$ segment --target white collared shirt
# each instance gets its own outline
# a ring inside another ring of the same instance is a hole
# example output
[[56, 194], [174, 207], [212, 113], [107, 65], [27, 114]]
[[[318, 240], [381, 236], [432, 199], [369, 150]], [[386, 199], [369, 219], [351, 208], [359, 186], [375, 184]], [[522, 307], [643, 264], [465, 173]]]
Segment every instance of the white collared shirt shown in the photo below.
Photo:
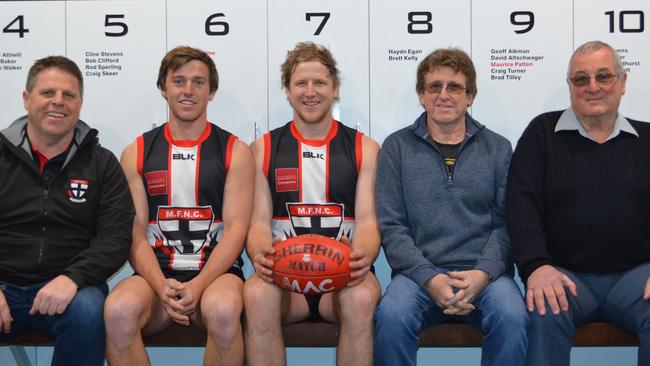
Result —
[[[589, 134], [580, 123], [572, 108], [569, 108], [563, 112], [556, 125], [554, 132], [566, 130], [577, 130], [584, 137], [596, 142]], [[619, 112], [615, 121], [614, 128], [606, 140], [607, 141], [619, 135], [621, 131], [629, 133], [637, 137], [639, 137], [637, 132], [623, 116]]]

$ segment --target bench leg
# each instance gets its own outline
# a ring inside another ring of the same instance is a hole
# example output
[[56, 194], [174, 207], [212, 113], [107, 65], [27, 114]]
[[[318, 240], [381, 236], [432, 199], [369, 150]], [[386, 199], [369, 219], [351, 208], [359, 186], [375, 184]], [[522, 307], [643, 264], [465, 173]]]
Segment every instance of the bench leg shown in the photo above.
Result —
[[23, 346], [10, 346], [10, 349], [15, 361], [16, 361], [17, 365], [18, 366], [32, 366], [31, 362], [27, 356], [27, 355]]

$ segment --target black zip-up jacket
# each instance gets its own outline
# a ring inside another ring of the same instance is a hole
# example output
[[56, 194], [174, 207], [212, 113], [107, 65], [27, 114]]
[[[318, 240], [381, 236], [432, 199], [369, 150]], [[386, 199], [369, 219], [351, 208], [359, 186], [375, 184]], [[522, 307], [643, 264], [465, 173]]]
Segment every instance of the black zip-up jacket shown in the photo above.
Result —
[[48, 181], [40, 173], [33, 159], [31, 149], [26, 135], [27, 117], [23, 116], [12, 123], [9, 128], [0, 131], [0, 281], [17, 285], [31, 285], [50, 280], [62, 274], [72, 279], [79, 287], [103, 283], [124, 264], [129, 255], [134, 212], [133, 206], [127, 183], [118, 161], [112, 153], [99, 145], [96, 131], [80, 120], [77, 124], [73, 142], [61, 170]]

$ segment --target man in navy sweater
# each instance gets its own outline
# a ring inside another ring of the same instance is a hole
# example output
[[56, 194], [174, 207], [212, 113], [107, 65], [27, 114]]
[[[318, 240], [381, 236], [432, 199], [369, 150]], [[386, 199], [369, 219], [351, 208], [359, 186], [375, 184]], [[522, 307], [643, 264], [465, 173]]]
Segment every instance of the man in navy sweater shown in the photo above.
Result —
[[650, 365], [650, 175], [650, 125], [623, 117], [618, 110], [625, 88], [627, 77], [620, 58], [612, 47], [602, 42], [592, 41], [578, 47], [571, 58], [567, 77], [572, 105], [566, 110], [542, 114], [532, 121], [519, 140], [510, 168], [507, 195], [507, 222], [515, 260], [526, 285], [526, 304], [531, 317], [527, 365], [568, 365], [572, 337], [578, 324], [599, 320], [612, 322], [631, 332], [637, 333], [640, 339], [638, 365]]
[[379, 157], [376, 186], [377, 216], [381, 227], [383, 248], [387, 259], [393, 270], [393, 277], [376, 312], [375, 360], [377, 365], [415, 365], [420, 331], [441, 322], [460, 321], [475, 325], [485, 331], [481, 365], [522, 365], [525, 357], [527, 316], [520, 291], [512, 278], [513, 267], [505, 222], [505, 194], [508, 166], [512, 152], [510, 144], [505, 138], [486, 128], [466, 112], [476, 96], [476, 73], [470, 57], [460, 49], [438, 49], [425, 58], [418, 67], [416, 89], [421, 104], [425, 110], [413, 124], [394, 133], [385, 140]]

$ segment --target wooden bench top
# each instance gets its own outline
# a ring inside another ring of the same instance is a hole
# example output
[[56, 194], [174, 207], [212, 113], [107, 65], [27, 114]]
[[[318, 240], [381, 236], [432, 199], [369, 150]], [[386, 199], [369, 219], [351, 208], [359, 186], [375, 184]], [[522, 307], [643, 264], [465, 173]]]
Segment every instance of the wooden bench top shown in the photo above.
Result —
[[[427, 329], [420, 334], [421, 347], [481, 347], [483, 335], [479, 329], [467, 324], [455, 324], [442, 324]], [[300, 322], [283, 327], [286, 347], [335, 347], [338, 339], [338, 326], [334, 324], [321, 322]], [[579, 327], [573, 339], [573, 345], [578, 347], [615, 346], [638, 346], [639, 342], [637, 337], [609, 323], [594, 322]], [[174, 325], [162, 332], [153, 336], [145, 338], [145, 344], [149, 347], [204, 347], [206, 336], [204, 332], [194, 327], [183, 327]], [[34, 332], [27, 332], [14, 337], [10, 345], [29, 346], [52, 346], [53, 342], [49, 338]]]

